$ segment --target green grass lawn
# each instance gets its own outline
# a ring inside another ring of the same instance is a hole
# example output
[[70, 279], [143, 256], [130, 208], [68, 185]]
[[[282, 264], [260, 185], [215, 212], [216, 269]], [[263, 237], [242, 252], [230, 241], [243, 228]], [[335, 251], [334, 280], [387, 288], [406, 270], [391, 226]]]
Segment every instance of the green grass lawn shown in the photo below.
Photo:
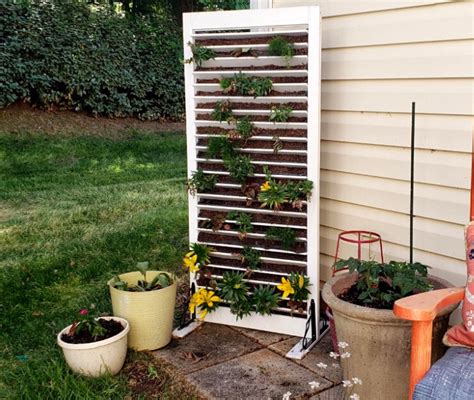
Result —
[[126, 374], [94, 380], [76, 377], [66, 367], [56, 343], [56, 333], [71, 322], [79, 309], [95, 304], [100, 312], [111, 313], [111, 308], [106, 281], [115, 274], [133, 269], [136, 262], [147, 260], [156, 268], [176, 272], [181, 272], [181, 257], [187, 246], [187, 213], [185, 184], [186, 168], [185, 138], [183, 134], [166, 133], [158, 134], [131, 132], [120, 137], [66, 136], [49, 136], [34, 134], [0, 134], [0, 398], [29, 399], [98, 399], [121, 398], [128, 393]]

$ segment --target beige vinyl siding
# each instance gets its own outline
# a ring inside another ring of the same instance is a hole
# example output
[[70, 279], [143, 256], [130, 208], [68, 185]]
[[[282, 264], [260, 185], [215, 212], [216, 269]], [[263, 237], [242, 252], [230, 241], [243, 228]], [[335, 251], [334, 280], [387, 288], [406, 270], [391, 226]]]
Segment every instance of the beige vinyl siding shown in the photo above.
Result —
[[[405, 260], [409, 257], [410, 121], [411, 102], [415, 100], [417, 109], [416, 132], [415, 214], [414, 231], [415, 259], [432, 266], [432, 272], [460, 285], [465, 283], [464, 244], [463, 237], [464, 225], [469, 221], [474, 103], [474, 15], [472, 2], [414, 1], [351, 1], [333, 0], [315, 1], [272, 0], [273, 7], [320, 5], [322, 14], [322, 71], [321, 226], [321, 279], [326, 280], [329, 276], [336, 246], [337, 233], [347, 229], [364, 229], [379, 232], [384, 240], [385, 259]], [[346, 244], [341, 250], [343, 256], [355, 255]], [[371, 247], [370, 256], [378, 256], [378, 247]]]

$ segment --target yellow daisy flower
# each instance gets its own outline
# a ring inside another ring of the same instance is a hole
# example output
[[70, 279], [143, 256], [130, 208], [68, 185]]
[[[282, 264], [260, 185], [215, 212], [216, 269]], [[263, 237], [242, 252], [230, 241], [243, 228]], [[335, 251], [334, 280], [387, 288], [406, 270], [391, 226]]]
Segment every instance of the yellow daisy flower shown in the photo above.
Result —
[[277, 286], [278, 289], [283, 292], [282, 298], [286, 298], [290, 295], [288, 294], [292, 294], [295, 292], [292, 286], [291, 287], [291, 282], [287, 279], [283, 277], [281, 279], [281, 284]]
[[267, 181], [265, 182], [260, 186], [260, 190], [262, 191], [266, 191], [270, 189], [270, 183]]
[[202, 293], [202, 297], [203, 303], [206, 303], [208, 307], [212, 308], [215, 302], [217, 303], [221, 301], [221, 300], [217, 295], [216, 296], [214, 291], [206, 291]]

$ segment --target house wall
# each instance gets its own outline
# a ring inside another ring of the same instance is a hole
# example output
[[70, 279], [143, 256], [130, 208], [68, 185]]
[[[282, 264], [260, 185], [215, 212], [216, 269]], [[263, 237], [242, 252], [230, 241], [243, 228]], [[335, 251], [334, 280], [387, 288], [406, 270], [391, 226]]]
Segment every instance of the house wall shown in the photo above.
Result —
[[[407, 260], [409, 255], [410, 121], [411, 102], [416, 101], [416, 137], [414, 251], [415, 260], [432, 266], [432, 273], [445, 278], [457, 285], [465, 284], [464, 244], [463, 232], [470, 215], [470, 200], [474, 103], [474, 4], [469, 2], [422, 1], [257, 0], [252, 2], [253, 7], [283, 7], [303, 5], [320, 5], [322, 16], [322, 120], [321, 177], [321, 276], [324, 281], [329, 275], [339, 231], [350, 229], [365, 229], [380, 233], [384, 240], [384, 254], [387, 259]], [[349, 246], [344, 246], [342, 256], [355, 255]], [[377, 256], [376, 249], [371, 249], [370, 256]]]

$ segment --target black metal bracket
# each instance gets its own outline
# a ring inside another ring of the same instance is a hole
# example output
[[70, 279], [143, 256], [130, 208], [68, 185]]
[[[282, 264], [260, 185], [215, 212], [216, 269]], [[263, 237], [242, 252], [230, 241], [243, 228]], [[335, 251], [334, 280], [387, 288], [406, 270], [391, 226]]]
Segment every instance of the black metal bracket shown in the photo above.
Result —
[[[188, 297], [185, 305], [185, 309], [183, 315], [182, 313], [181, 321], [178, 327], [176, 328], [178, 331], [183, 329], [189, 325], [196, 320], [196, 308], [193, 313], [188, 312], [189, 308], [189, 304], [191, 299], [193, 295], [196, 291], [196, 287], [194, 282], [193, 282], [190, 287]], [[188, 317], [187, 319], [188, 315], [189, 313], [189, 319]]]
[[[316, 319], [315, 312], [316, 308], [314, 299], [311, 299], [308, 316], [306, 323], [304, 335], [302, 341], [302, 348], [306, 350], [317, 340], [317, 334]], [[309, 332], [311, 333], [311, 337], [308, 337]]]

